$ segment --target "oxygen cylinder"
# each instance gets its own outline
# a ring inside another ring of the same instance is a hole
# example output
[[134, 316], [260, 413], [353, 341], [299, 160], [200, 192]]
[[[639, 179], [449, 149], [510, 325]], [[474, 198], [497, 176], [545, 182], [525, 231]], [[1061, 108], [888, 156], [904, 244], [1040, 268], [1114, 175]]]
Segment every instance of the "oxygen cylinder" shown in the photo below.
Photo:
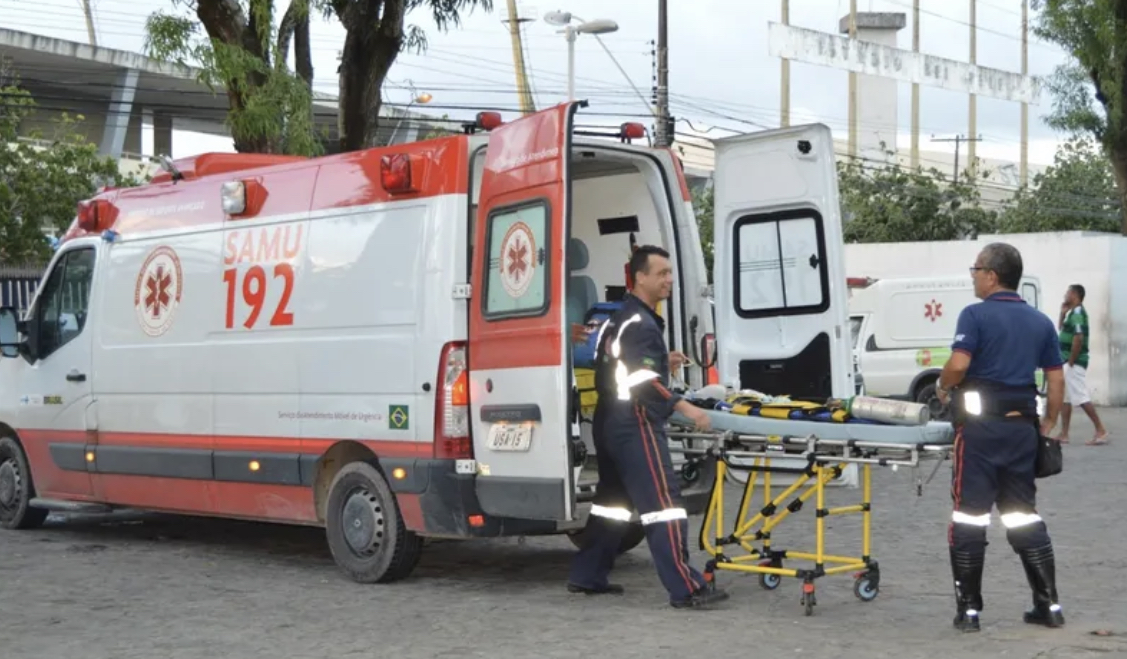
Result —
[[865, 396], [856, 396], [850, 398], [846, 406], [846, 411], [855, 418], [881, 422], [896, 425], [915, 426], [926, 425], [930, 420], [930, 410], [928, 406], [918, 403]]

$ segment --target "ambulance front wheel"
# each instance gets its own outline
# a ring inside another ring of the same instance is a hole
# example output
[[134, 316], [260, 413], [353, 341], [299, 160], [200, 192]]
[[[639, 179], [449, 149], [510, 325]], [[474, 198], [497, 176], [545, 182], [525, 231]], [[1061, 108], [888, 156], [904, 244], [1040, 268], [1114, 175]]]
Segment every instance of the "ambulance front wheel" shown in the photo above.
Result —
[[20, 444], [13, 438], [6, 436], [0, 436], [0, 527], [8, 529], [30, 529], [40, 527], [49, 515], [47, 510], [31, 507], [30, 502], [35, 496], [27, 456]]
[[352, 580], [362, 583], [387, 583], [406, 578], [417, 564], [422, 548], [422, 539], [406, 529], [394, 497], [384, 477], [373, 465], [365, 462], [353, 462], [341, 469], [331, 483], [326, 512], [326, 533], [330, 550], [339, 568]]

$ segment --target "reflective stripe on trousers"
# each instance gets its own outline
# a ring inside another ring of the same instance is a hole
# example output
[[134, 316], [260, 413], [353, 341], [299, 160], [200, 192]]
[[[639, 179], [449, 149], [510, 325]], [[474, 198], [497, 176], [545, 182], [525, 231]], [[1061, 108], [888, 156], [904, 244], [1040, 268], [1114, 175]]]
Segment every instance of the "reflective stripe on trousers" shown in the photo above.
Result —
[[[1041, 517], [1034, 513], [1005, 513], [1000, 516], [1003, 525], [1008, 529], [1021, 528], [1042, 521]], [[981, 515], [972, 515], [955, 510], [952, 514], [952, 522], [972, 526], [988, 527], [991, 523], [991, 517], [989, 513]]]

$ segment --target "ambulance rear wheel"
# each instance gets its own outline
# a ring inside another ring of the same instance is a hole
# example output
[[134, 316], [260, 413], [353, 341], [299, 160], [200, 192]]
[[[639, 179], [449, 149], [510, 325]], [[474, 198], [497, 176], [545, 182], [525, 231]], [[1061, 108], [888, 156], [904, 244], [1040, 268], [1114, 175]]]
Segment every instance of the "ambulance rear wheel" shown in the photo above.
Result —
[[30, 502], [35, 496], [27, 457], [21, 445], [13, 438], [6, 436], [0, 436], [0, 527], [8, 529], [31, 529], [40, 527], [48, 517], [49, 511], [29, 506]]
[[[635, 522], [630, 524], [627, 530], [620, 541], [617, 552], [621, 555], [626, 553], [637, 547], [641, 542], [645, 540], [645, 532], [644, 527], [639, 523]], [[585, 530], [569, 533], [568, 537], [576, 548], [581, 549], [586, 546], [587, 530]]]
[[373, 465], [365, 462], [353, 462], [341, 469], [332, 481], [326, 512], [326, 533], [330, 550], [339, 568], [352, 580], [362, 583], [387, 583], [406, 578], [417, 564], [422, 548], [422, 539], [406, 529], [394, 497], [384, 477]]

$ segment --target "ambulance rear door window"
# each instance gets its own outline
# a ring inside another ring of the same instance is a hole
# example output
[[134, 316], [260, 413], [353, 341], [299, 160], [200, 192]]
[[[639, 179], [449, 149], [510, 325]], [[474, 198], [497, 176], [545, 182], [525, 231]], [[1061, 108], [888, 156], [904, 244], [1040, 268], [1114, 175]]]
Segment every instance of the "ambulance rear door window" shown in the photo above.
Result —
[[494, 210], [487, 219], [486, 240], [488, 247], [483, 316], [490, 321], [505, 318], [538, 316], [545, 313], [550, 305], [548, 266], [547, 257], [550, 210], [546, 201], [538, 200]]

